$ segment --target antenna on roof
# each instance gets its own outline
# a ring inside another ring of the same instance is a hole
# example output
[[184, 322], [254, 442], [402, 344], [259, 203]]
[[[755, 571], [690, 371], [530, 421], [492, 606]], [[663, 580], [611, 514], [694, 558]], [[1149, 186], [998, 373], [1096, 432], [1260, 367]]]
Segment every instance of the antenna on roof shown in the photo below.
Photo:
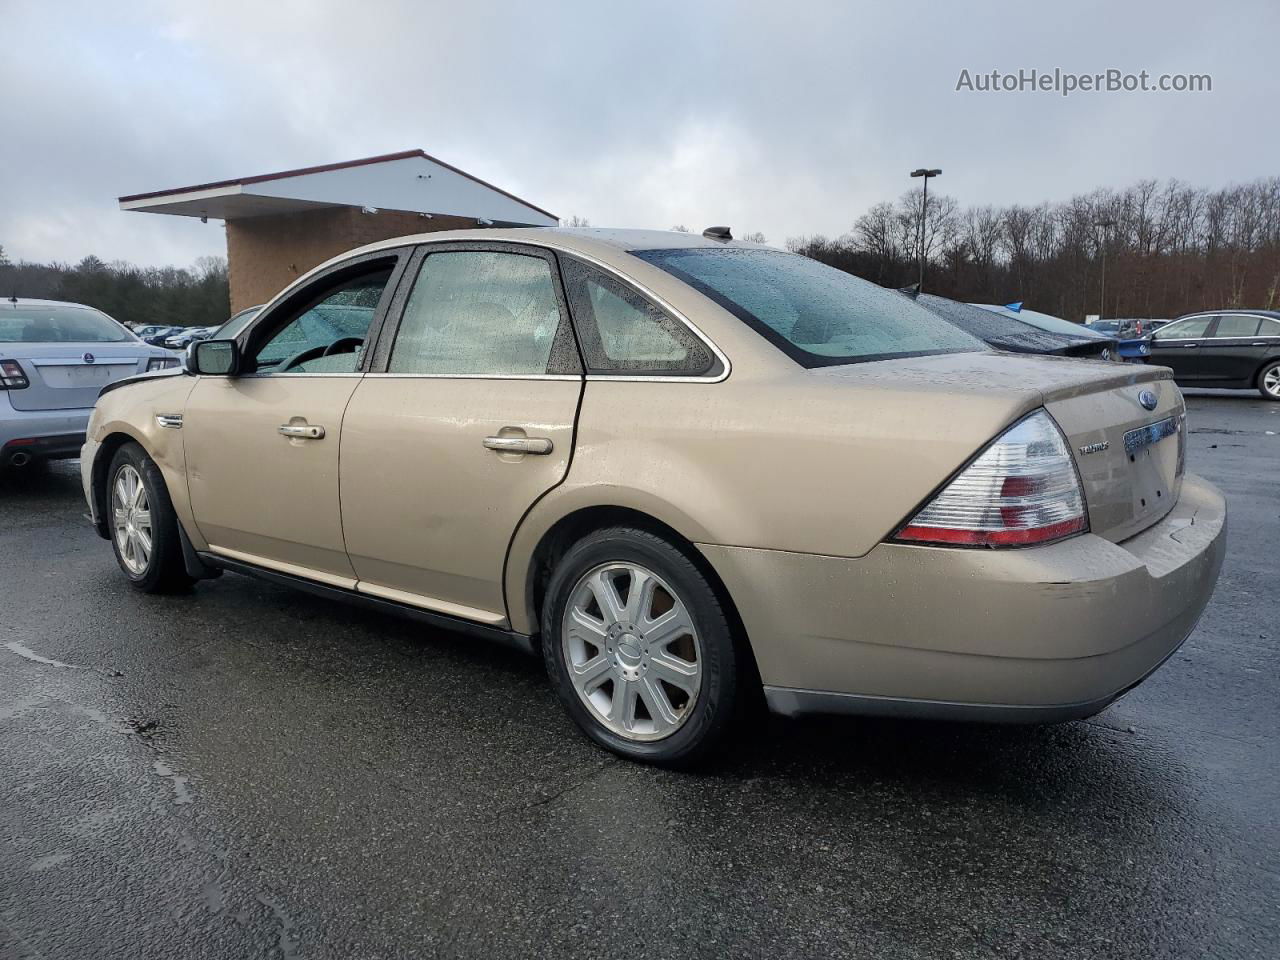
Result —
[[1006, 304], [1004, 308], [1018, 314], [1022, 309], [1023, 303], [1022, 301], [1017, 301]]
[[918, 282], [898, 289], [897, 292], [898, 292], [914, 300], [918, 298], [920, 291], [920, 285]]
[[708, 239], [727, 242], [733, 239], [729, 226], [711, 226], [702, 231], [702, 236]]

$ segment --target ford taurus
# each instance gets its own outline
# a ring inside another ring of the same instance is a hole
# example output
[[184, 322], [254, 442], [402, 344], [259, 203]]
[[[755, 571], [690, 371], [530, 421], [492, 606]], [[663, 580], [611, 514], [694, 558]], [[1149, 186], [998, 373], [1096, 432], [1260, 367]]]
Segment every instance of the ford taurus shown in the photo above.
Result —
[[819, 711], [1044, 723], [1099, 712], [1157, 668], [1187, 637], [1212, 593], [1223, 557], [1226, 505], [1213, 486], [1185, 472], [1185, 403], [1166, 368], [999, 353], [909, 299], [803, 257], [733, 240], [723, 227], [699, 236], [670, 232], [506, 229], [427, 234], [367, 246], [321, 266], [275, 297], [235, 338], [198, 342], [187, 371], [114, 383], [99, 398], [81, 460], [90, 514], [129, 582], [143, 592], [173, 591], [227, 570], [260, 576], [538, 652], [569, 715], [598, 744], [636, 760], [687, 765], [712, 752], [752, 700], [788, 715]]

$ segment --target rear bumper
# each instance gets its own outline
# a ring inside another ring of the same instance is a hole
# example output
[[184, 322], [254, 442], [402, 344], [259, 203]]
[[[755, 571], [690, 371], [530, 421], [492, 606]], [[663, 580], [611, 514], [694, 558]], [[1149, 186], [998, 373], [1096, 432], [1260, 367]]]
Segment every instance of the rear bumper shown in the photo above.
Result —
[[771, 706], [780, 713], [830, 712], [1044, 723], [1096, 714], [1155, 670], [1189, 635], [1213, 592], [1225, 550], [1226, 512], [1223, 496], [1206, 481], [1188, 476], [1178, 505], [1162, 521], [1118, 545], [1093, 534], [1025, 550], [982, 551], [881, 544], [863, 558], [849, 559], [715, 546], [700, 546], [725, 581], [746, 626]]
[[13, 409], [7, 398], [0, 394], [0, 465], [5, 465], [16, 453], [25, 452], [35, 459], [62, 459], [79, 457], [92, 408], [50, 411], [25, 411]]

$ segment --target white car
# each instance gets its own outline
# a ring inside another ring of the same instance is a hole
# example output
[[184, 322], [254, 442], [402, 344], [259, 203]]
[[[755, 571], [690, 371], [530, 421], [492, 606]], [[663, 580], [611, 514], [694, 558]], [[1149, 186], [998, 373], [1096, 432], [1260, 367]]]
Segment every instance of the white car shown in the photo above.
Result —
[[0, 467], [23, 467], [40, 460], [78, 457], [92, 409], [102, 386], [131, 376], [180, 366], [180, 361], [171, 352], [146, 344], [124, 326], [95, 308], [67, 302], [11, 297], [0, 302]]

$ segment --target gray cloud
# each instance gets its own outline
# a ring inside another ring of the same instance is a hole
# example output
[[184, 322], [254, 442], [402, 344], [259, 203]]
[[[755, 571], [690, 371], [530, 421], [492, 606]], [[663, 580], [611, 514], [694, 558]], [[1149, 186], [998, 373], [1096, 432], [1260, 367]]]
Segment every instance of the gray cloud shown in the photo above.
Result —
[[[118, 211], [114, 198], [123, 194], [419, 147], [567, 217], [577, 213], [597, 224], [659, 227], [721, 223], [763, 231], [774, 243], [802, 233], [841, 234], [865, 207], [907, 189], [907, 170], [924, 163], [945, 169], [938, 187], [967, 203], [1035, 202], [1146, 177], [1175, 177], [1212, 186], [1275, 173], [1274, 85], [1268, 47], [1280, 20], [1280, 7], [1260, 2], [1080, 3], [1053, 7], [1026, 3], [940, 4], [936, 9], [843, 3], [392, 3], [220, 1], [181, 9], [159, 2], [65, 5], [5, 0], [6, 45], [0, 73], [0, 243], [12, 257], [75, 260], [89, 253], [145, 263], [183, 263], [224, 247], [218, 225]], [[1210, 94], [979, 94], [954, 91], [959, 72], [1056, 68], [1083, 73], [1110, 68], [1213, 74]]]

